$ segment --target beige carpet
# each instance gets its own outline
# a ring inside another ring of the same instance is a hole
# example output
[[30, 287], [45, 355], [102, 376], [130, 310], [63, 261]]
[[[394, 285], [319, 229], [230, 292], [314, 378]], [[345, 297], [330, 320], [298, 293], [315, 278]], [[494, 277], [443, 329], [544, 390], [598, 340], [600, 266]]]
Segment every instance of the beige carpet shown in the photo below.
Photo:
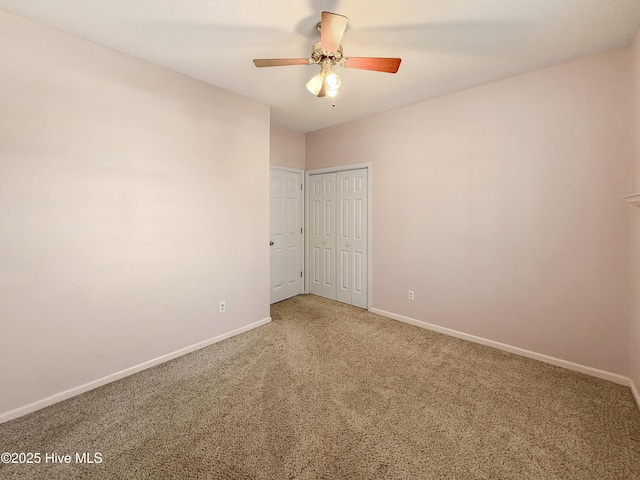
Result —
[[376, 316], [366, 311], [312, 296], [300, 296], [272, 306], [273, 323], [0, 426], [0, 451], [70, 454], [77, 452], [101, 452], [101, 464], [73, 464], [0, 465], [0, 478], [58, 479], [75, 478], [160, 479], [164, 478], [257, 479], [616, 479], [640, 479], [640, 414], [628, 389], [618, 385]]

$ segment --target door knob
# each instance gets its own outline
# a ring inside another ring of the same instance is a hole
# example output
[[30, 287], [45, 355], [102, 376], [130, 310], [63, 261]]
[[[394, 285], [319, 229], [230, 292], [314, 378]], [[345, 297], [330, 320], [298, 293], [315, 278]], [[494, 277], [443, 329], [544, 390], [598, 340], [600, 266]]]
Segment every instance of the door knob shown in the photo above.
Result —
[[346, 242], [345, 247], [349, 247], [350, 245], [351, 244], [347, 243]]
[[271, 240], [269, 243], [270, 246], [273, 246], [274, 244], [273, 240], [272, 242]]

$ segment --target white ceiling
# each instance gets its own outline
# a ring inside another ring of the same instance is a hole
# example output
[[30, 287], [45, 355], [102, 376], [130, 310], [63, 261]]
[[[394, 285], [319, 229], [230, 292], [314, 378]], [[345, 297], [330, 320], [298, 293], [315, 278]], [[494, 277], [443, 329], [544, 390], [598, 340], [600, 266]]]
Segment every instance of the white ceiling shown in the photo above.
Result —
[[[273, 122], [298, 131], [311, 131], [572, 59], [630, 44], [640, 22], [640, 0], [324, 0], [6, 0], [0, 0], [0, 9], [41, 23], [270, 105]], [[316, 98], [306, 90], [305, 83], [320, 70], [316, 65], [257, 68], [251, 62], [255, 58], [309, 57], [314, 42], [320, 40], [314, 28], [323, 10], [345, 15], [350, 19], [342, 42], [345, 56], [402, 57], [402, 63], [397, 74], [335, 68], [343, 81], [342, 92], [332, 109], [331, 100]]]

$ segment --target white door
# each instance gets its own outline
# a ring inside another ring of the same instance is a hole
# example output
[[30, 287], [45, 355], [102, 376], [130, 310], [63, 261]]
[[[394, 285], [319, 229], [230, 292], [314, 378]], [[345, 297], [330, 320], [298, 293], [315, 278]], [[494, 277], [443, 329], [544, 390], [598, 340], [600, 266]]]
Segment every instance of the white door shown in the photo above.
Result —
[[271, 287], [271, 304], [299, 294], [303, 292], [303, 256], [302, 247], [303, 243], [302, 222], [303, 217], [302, 204], [302, 173], [275, 169], [271, 169], [270, 232], [271, 261], [270, 265]]
[[368, 305], [368, 169], [358, 169], [333, 173], [313, 174], [309, 175], [309, 293], [314, 294], [364, 308]]
[[309, 211], [310, 215], [309, 228], [309, 267], [310, 271], [309, 282], [309, 293], [336, 300], [336, 261], [335, 257], [336, 241], [336, 188], [336, 173], [313, 175], [309, 176]]
[[337, 300], [346, 303], [365, 308], [367, 307], [368, 264], [367, 252], [368, 248], [368, 223], [367, 204], [368, 196], [367, 173], [366, 169], [337, 172], [337, 290]]

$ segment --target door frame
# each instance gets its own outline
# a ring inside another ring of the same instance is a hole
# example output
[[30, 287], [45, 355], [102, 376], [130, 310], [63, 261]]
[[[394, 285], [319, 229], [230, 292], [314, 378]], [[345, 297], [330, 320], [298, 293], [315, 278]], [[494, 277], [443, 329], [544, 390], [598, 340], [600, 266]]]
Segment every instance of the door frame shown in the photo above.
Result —
[[[303, 238], [301, 243], [300, 268], [303, 273], [303, 282], [299, 294], [303, 293], [307, 293], [306, 280], [307, 275], [306, 268], [306, 183], [305, 171], [301, 169], [274, 165], [270, 165], [270, 169], [269, 182], [270, 186], [269, 191], [269, 224], [270, 228], [269, 233], [269, 241], [271, 241], [271, 170], [277, 170], [300, 174], [300, 177], [302, 185], [302, 203], [299, 214], [299, 222], [303, 229]], [[271, 299], [271, 254], [269, 254], [270, 263], [269, 290], [269, 294]]]
[[308, 255], [309, 249], [309, 239], [308, 235], [309, 229], [309, 195], [308, 193], [309, 177], [316, 174], [333, 173], [344, 171], [366, 169], [367, 171], [367, 185], [368, 189], [367, 196], [367, 269], [367, 310], [371, 310], [372, 300], [372, 229], [372, 163], [370, 162], [361, 163], [308, 170], [304, 170], [304, 261], [305, 265], [304, 272], [304, 289], [305, 293], [309, 293], [309, 280], [308, 273], [310, 269], [306, 268], [310, 260]]

